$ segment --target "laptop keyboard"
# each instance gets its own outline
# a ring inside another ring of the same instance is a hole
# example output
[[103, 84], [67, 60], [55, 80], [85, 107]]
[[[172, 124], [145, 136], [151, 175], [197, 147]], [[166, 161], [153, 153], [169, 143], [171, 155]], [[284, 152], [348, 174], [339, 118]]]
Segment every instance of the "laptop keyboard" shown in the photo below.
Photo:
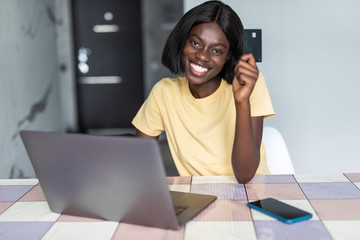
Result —
[[174, 206], [175, 211], [176, 215], [178, 215], [188, 208], [187, 206]]

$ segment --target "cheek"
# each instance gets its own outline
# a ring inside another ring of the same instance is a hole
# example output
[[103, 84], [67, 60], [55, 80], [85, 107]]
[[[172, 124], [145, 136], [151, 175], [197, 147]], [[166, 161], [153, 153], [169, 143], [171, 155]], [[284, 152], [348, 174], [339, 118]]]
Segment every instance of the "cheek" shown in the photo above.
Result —
[[182, 69], [183, 69], [185, 65], [186, 58], [183, 51], [183, 54], [181, 56], [181, 63], [182, 67], [181, 65]]
[[187, 56], [189, 53], [190, 55], [191, 49], [186, 43], [185, 45], [182, 52], [182, 56], [183, 58]]
[[188, 61], [187, 55], [185, 55], [184, 52], [181, 56], [181, 72], [183, 72], [183, 73], [187, 71]]
[[225, 64], [227, 61], [227, 57], [222, 57], [224, 58], [218, 58], [213, 61], [215, 61], [217, 66], [222, 68]]
[[190, 51], [189, 47], [185, 47], [187, 46], [185, 45], [182, 52], [181, 57], [181, 62], [183, 66], [181, 67], [184, 67], [185, 66], [187, 61], [188, 61], [188, 57], [191, 51]]

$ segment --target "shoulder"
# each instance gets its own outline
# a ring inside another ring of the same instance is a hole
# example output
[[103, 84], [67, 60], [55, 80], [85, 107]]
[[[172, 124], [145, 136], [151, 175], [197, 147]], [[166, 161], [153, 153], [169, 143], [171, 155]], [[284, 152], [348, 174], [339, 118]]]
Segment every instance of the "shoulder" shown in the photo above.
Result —
[[263, 72], [259, 72], [259, 76], [258, 79], [262, 79], [260, 80], [265, 81], [265, 78], [263, 74], [261, 73]]
[[153, 87], [152, 92], [160, 94], [158, 93], [177, 91], [185, 86], [186, 82], [186, 78], [183, 76], [179, 76], [181, 77], [171, 78], [164, 78], [157, 82]]
[[184, 76], [178, 76], [180, 77], [172, 78], [168, 78], [170, 77], [164, 78], [162, 78], [158, 83], [157, 81], [156, 85], [161, 85], [159, 86], [165, 87], [167, 86], [172, 87], [182, 85], [185, 81], [186, 83], [186, 77]]
[[257, 82], [264, 83], [265, 82], [265, 78], [263, 74], [261, 73], [263, 72], [259, 72], [259, 76], [258, 77]]
[[251, 108], [251, 112], [252, 116], [262, 116], [266, 117], [270, 116], [274, 114], [274, 111], [269, 93], [266, 84], [264, 75], [260, 72], [256, 84], [250, 97]]
[[259, 72], [259, 75], [257, 80], [253, 91], [257, 91], [267, 89], [267, 88], [264, 75], [263, 76], [262, 72]]

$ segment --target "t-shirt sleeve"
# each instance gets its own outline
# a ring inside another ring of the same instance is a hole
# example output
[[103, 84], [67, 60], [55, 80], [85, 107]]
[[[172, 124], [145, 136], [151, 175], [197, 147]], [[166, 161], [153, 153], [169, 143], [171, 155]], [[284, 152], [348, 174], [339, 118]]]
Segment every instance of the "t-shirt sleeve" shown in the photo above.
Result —
[[162, 87], [161, 81], [154, 85], [149, 95], [141, 107], [132, 121], [132, 123], [137, 129], [146, 134], [150, 136], [158, 136], [164, 131], [164, 127], [163, 120], [159, 104], [161, 104], [161, 85]]
[[251, 115], [252, 117], [259, 116], [264, 116], [264, 118], [266, 118], [271, 116], [275, 114], [272, 104], [271, 100], [266, 84], [265, 79], [262, 73], [260, 72], [252, 93], [250, 97], [251, 111]]

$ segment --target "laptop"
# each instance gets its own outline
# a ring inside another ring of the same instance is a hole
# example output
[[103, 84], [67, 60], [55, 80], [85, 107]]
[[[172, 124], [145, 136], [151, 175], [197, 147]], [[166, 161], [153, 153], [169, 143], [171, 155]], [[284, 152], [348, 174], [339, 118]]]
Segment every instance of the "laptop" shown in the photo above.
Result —
[[204, 209], [215, 200], [217, 196], [169, 191], [165, 172], [158, 143], [155, 139], [145, 139], [127, 136], [99, 136], [84, 134], [29, 131], [20, 131], [22, 140], [51, 211], [64, 214], [103, 219], [107, 220], [168, 229], [178, 229]]

